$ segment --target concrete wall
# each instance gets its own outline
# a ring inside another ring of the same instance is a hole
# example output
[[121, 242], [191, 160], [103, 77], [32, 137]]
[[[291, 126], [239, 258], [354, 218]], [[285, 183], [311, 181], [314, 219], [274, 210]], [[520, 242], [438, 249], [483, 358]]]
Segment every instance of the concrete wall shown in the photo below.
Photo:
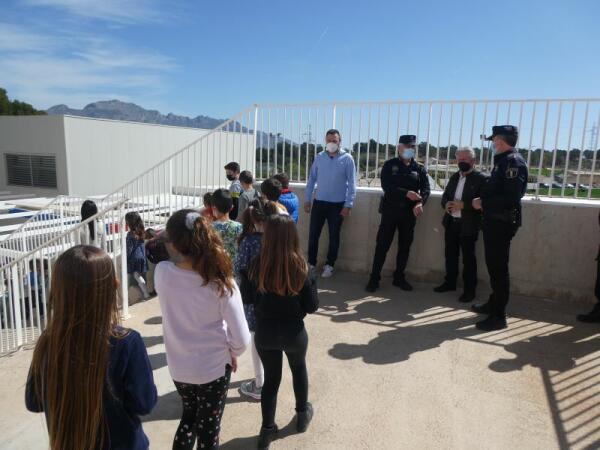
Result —
[[[512, 292], [525, 295], [563, 300], [592, 300], [596, 273], [595, 262], [599, 241], [598, 224], [598, 204], [591, 202], [576, 204], [565, 201], [540, 200], [525, 199], [523, 203], [523, 225], [512, 242], [510, 263]], [[380, 220], [377, 210], [381, 191], [369, 188], [359, 188], [354, 210], [343, 226], [339, 258], [336, 267], [345, 270], [361, 273], [366, 285], [371, 266], [375, 247], [375, 239]], [[444, 240], [441, 222], [443, 213], [440, 203], [440, 193], [434, 193], [426, 204], [424, 215], [418, 219], [407, 272], [410, 279], [437, 283], [443, 281], [444, 271]], [[483, 240], [480, 234], [477, 250], [480, 287], [489, 287], [483, 251]], [[302, 244], [306, 248], [308, 233], [309, 216], [302, 211], [300, 215], [299, 226]], [[383, 276], [391, 275], [395, 265], [396, 245], [395, 241], [388, 253]], [[328, 240], [325, 226], [321, 237], [319, 264], [323, 264]], [[296, 184], [293, 188], [303, 202], [304, 186]], [[390, 279], [383, 278], [383, 283], [391, 283]]]
[[[60, 194], [68, 194], [66, 151], [65, 153], [65, 136], [62, 116], [0, 116], [0, 191], [9, 191], [16, 194], [25, 194], [39, 196], [53, 197]], [[8, 185], [8, 180], [5, 154], [23, 154], [52, 155], [56, 156], [57, 184], [57, 189], [47, 189]]]

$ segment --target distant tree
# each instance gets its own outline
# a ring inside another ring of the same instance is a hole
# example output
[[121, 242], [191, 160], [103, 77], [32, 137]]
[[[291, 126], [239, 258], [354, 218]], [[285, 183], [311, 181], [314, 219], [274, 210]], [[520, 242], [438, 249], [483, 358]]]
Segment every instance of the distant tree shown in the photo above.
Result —
[[27, 103], [16, 100], [11, 101], [9, 100], [6, 89], [0, 88], [0, 115], [43, 115], [47, 114], [45, 111], [37, 110], [31, 105]]

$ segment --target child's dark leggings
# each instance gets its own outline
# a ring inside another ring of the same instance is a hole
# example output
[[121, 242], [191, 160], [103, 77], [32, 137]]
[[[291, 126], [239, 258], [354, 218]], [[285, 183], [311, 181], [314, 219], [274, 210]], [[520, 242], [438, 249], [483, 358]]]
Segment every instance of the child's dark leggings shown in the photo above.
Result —
[[264, 367], [264, 382], [261, 395], [262, 423], [263, 427], [272, 427], [275, 423], [275, 417], [278, 391], [282, 376], [283, 353], [286, 354], [292, 375], [294, 392], [296, 401], [296, 412], [306, 411], [308, 395], [308, 377], [306, 363], [306, 358], [308, 339], [307, 332], [303, 329], [298, 333], [290, 334], [285, 332], [279, 333], [261, 333], [257, 327], [256, 338], [256, 347]]
[[209, 383], [199, 385], [183, 383], [174, 381], [177, 391], [182, 398], [183, 408], [182, 417], [173, 442], [173, 450], [193, 450], [196, 439], [198, 440], [197, 448], [208, 449], [218, 449], [219, 443], [220, 424], [224, 409], [231, 375], [231, 367], [228, 365], [224, 376]]

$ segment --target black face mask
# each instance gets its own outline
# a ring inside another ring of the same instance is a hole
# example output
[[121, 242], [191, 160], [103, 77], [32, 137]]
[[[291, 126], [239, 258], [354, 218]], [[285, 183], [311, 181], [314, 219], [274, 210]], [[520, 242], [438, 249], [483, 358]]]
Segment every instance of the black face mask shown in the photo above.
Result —
[[234, 181], [236, 179], [234, 175], [227, 174], [226, 177], [229, 181]]
[[458, 166], [461, 172], [465, 173], [470, 171], [472, 167], [472, 166], [470, 163], [466, 162], [460, 162], [459, 161]]

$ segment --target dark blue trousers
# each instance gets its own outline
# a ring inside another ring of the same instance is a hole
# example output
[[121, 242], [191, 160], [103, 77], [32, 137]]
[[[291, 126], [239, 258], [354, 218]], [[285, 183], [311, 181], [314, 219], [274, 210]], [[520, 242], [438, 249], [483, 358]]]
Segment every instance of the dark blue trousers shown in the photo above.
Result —
[[309, 264], [315, 266], [317, 262], [318, 248], [319, 239], [325, 220], [328, 224], [329, 236], [329, 244], [326, 264], [333, 266], [337, 259], [340, 240], [340, 232], [343, 221], [343, 217], [340, 213], [344, 206], [344, 202], [336, 203], [317, 200], [314, 200], [312, 206], [310, 220], [309, 236], [308, 259]]

